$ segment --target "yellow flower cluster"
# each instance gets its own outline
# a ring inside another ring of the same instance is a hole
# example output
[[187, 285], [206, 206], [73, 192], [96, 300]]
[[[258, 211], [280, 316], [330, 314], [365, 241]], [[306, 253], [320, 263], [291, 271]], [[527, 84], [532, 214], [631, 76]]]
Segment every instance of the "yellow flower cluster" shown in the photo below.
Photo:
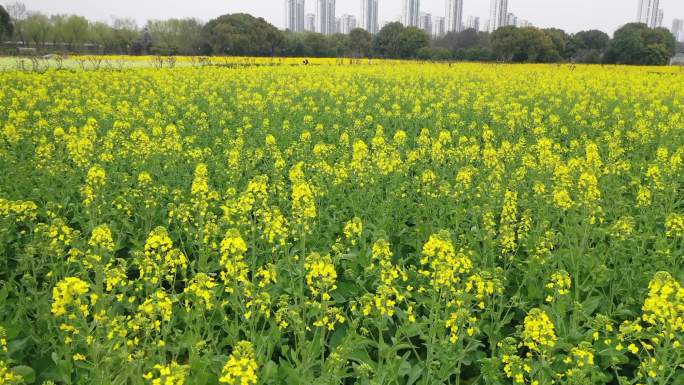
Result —
[[424, 269], [419, 272], [425, 276], [429, 277], [431, 285], [438, 291], [443, 290], [450, 291], [455, 289], [457, 284], [462, 281], [462, 276], [471, 270], [473, 264], [471, 259], [465, 252], [461, 251], [457, 253], [451, 239], [449, 232], [443, 230], [436, 234], [431, 235], [427, 242], [423, 245], [422, 256], [420, 262], [427, 270]]
[[73, 314], [66, 314], [70, 311], [76, 311], [85, 316], [89, 313], [88, 306], [89, 308], [88, 300], [84, 296], [89, 292], [90, 288], [88, 283], [76, 277], [68, 277], [61, 280], [53, 289], [53, 301], [51, 307], [52, 313], [56, 316], [68, 315], [69, 319], [73, 317]]
[[292, 207], [295, 223], [305, 233], [309, 231], [311, 226], [311, 222], [316, 218], [316, 208], [313, 191], [308, 183], [303, 181], [298, 181], [293, 185], [291, 197], [292, 199]]
[[223, 368], [221, 377], [218, 382], [230, 385], [252, 385], [256, 384], [258, 380], [257, 373], [258, 365], [255, 359], [254, 349], [251, 343], [247, 341], [240, 341], [234, 348]]
[[107, 225], [100, 225], [93, 230], [90, 238], [88, 244], [93, 248], [109, 252], [114, 251], [114, 247], [115, 247], [111, 231]]
[[19, 375], [14, 373], [9, 367], [7, 362], [3, 360], [0, 360], [0, 385], [19, 385], [24, 383], [24, 379]]
[[248, 249], [244, 240], [237, 229], [230, 229], [222, 241], [220, 247], [220, 262], [223, 269], [221, 273], [221, 278], [225, 285], [225, 292], [232, 293], [237, 289], [238, 285], [248, 282], [248, 266], [245, 260], [245, 254]]
[[191, 298], [186, 298], [185, 303], [186, 308], [212, 310], [214, 307], [214, 298], [215, 294], [214, 289], [217, 285], [212, 277], [204, 273], [199, 273], [190, 280], [188, 285], [184, 290], [185, 295]]
[[148, 280], [150, 283], [155, 284], [164, 279], [168, 281], [172, 281], [177, 273], [183, 271], [188, 265], [188, 260], [183, 252], [173, 247], [173, 243], [166, 229], [160, 226], [152, 230], [145, 241], [143, 257], [138, 260], [141, 276]]
[[649, 289], [648, 296], [644, 302], [643, 307], [643, 321], [657, 328], [661, 336], [670, 339], [675, 339], [678, 333], [684, 333], [684, 288], [667, 272], [658, 272], [649, 284]]
[[555, 346], [557, 338], [555, 332], [555, 328], [548, 315], [543, 310], [536, 308], [530, 311], [524, 320], [523, 331], [523, 342], [530, 350], [541, 353], [545, 353], [547, 349], [551, 349]]
[[363, 224], [360, 218], [354, 217], [344, 225], [344, 234], [346, 239], [352, 246], [357, 244], [358, 240], [362, 233], [363, 229]]
[[25, 222], [35, 220], [37, 216], [37, 205], [30, 201], [12, 201], [0, 198], [0, 217], [8, 217], [12, 216], [16, 222]]
[[328, 255], [321, 256], [320, 254], [315, 252], [307, 256], [304, 265], [306, 272], [306, 282], [312, 294], [317, 297], [319, 296], [323, 301], [327, 301], [331, 299], [330, 293], [336, 289], [337, 273], [332, 258]]
[[684, 215], [678, 214], [673, 213], [673, 214], [668, 215], [665, 222], [666, 234], [669, 237], [675, 237], [680, 238], [684, 237]]
[[184, 385], [189, 367], [173, 362], [169, 365], [164, 365], [158, 364], [154, 366], [153, 370], [148, 372], [143, 375], [143, 378], [148, 381], [149, 384], [154, 385]]
[[569, 274], [564, 270], [560, 270], [553, 273], [550, 278], [549, 282], [546, 284], [546, 288], [551, 289], [552, 295], [547, 296], [546, 302], [552, 302], [560, 296], [567, 295], [570, 291], [572, 280]]

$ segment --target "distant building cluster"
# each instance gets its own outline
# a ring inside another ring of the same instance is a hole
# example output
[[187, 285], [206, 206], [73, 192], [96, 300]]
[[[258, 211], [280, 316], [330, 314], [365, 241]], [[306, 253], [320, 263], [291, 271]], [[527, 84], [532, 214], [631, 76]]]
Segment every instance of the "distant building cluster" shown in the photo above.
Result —
[[[508, 0], [490, 0], [490, 10], [489, 19], [482, 22], [480, 18], [475, 16], [469, 16], [464, 20], [463, 8], [464, 0], [445, 0], [445, 15], [435, 15], [421, 11], [420, 0], [402, 0], [402, 14], [397, 20], [406, 26], [417, 27], [436, 37], [440, 37], [450, 32], [460, 32], [466, 29], [472, 29], [491, 32], [503, 26], [510, 26], [527, 27], [532, 25], [529, 21], [519, 18], [514, 14], [508, 11]], [[347, 34], [356, 27], [361, 28], [372, 34], [376, 33], [389, 22], [378, 23], [379, 0], [361, 0], [360, 17], [346, 14], [336, 18], [335, 8], [336, 4], [335, 0], [316, 0], [316, 13], [305, 13], [305, 0], [285, 0], [285, 29], [294, 32], [301, 32], [305, 31], [322, 33], [327, 35], [337, 33]]]
[[684, 20], [675, 18], [672, 25], [671, 32], [674, 35], [676, 40], [680, 42], [684, 42]]
[[654, 28], [662, 26], [664, 12], [659, 6], [659, 0], [639, 0], [637, 14], [637, 21], [641, 23], [647, 24], [650, 28]]
[[[663, 23], [664, 19], [664, 10], [660, 6], [660, 0], [638, 0], [637, 15], [636, 21], [647, 25], [648, 27], [653, 28], [664, 27]], [[670, 31], [678, 42], [684, 42], [684, 19], [674, 17]]]

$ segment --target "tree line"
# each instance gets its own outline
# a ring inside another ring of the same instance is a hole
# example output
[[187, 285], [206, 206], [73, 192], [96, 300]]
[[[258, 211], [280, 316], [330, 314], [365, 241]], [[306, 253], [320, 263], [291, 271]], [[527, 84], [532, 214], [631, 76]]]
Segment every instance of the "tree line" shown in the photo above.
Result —
[[592, 30], [569, 34], [561, 29], [505, 26], [490, 34], [469, 29], [434, 38], [422, 30], [414, 27], [406, 27], [397, 22], [386, 24], [375, 36], [360, 28], [345, 34], [324, 35], [312, 32], [296, 33], [281, 31], [264, 19], [245, 14], [222, 15], [204, 24], [196, 19], [151, 20], [141, 29], [132, 19], [113, 19], [112, 23], [92, 22], [78, 15], [47, 15], [37, 12], [29, 12], [20, 2], [4, 7], [0, 6], [0, 42], [5, 41], [5, 51], [28, 47], [39, 52], [84, 52], [102, 54], [207, 55], [324, 57], [370, 57], [433, 60], [496, 61], [515, 62], [562, 62], [640, 64], [666, 64], [677, 51], [684, 51], [669, 31], [663, 28], [650, 29], [644, 24], [630, 23], [617, 30], [612, 38], [602, 31]]

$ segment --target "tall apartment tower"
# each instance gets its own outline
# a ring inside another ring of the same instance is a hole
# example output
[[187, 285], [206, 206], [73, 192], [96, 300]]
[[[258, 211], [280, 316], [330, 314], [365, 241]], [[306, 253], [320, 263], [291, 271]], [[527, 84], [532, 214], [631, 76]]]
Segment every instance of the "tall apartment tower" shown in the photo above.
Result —
[[316, 32], [326, 35], [334, 34], [336, 31], [335, 2], [335, 0], [317, 0], [316, 5]]
[[341, 17], [340, 22], [340, 27], [338, 31], [340, 33], [344, 34], [348, 34], [354, 29], [357, 27], [357, 20], [355, 16], [346, 14]]
[[429, 13], [422, 13], [421, 11], [419, 18], [419, 28], [426, 32], [426, 33], [431, 34], [433, 29], [432, 19], [432, 15]]
[[508, 26], [518, 26], [518, 18], [514, 13], [510, 13], [509, 11], [505, 25]]
[[489, 25], [488, 30], [492, 32], [501, 27], [506, 25], [508, 20], [508, 0], [490, 0], [490, 12]]
[[651, 28], [655, 28], [657, 26], [659, 9], [659, 0], [639, 0], [638, 4], [637, 17], [637, 22], [643, 23], [647, 25]]
[[303, 32], [305, 29], [305, 0], [286, 0], [285, 3], [285, 29], [294, 32]]
[[378, 0], [361, 0], [361, 27], [373, 35], [379, 31], [378, 18]]
[[446, 28], [447, 32], [459, 32], [463, 30], [463, 0], [446, 0]]
[[684, 41], [684, 20], [680, 19], [674, 19], [673, 22], [671, 32], [675, 37], [676, 41]]
[[315, 32], [316, 30], [316, 15], [312, 13], [308, 13], [305, 17], [305, 31], [310, 32]]
[[447, 33], [446, 30], [446, 19], [447, 18], [438, 16], [433, 19], [433, 36], [437, 38], [442, 37]]
[[420, 0], [403, 0], [402, 13], [402, 23], [407, 27], [411, 26], [415, 27], [419, 27], [420, 11]]
[[480, 31], [480, 17], [470, 16], [467, 19], [466, 24], [466, 28], [471, 29], [473, 29], [477, 31]]

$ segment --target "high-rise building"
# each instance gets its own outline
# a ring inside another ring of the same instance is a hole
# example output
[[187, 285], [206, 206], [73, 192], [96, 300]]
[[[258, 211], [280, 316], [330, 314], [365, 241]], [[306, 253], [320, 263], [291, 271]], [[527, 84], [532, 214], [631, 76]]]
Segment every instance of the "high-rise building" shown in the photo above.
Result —
[[335, 5], [335, 0], [317, 0], [316, 5], [316, 32], [327, 35], [334, 34], [336, 30]]
[[415, 27], [419, 27], [420, 9], [420, 0], [403, 0], [402, 13], [402, 23], [407, 27], [411, 26]]
[[501, 27], [506, 25], [508, 20], [508, 0], [490, 0], [490, 15], [489, 22], [488, 31], [492, 32]]
[[637, 17], [637, 22], [647, 24], [650, 28], [654, 28], [657, 26], [659, 6], [659, 0], [639, 0], [638, 4]]
[[354, 29], [357, 27], [357, 20], [355, 16], [346, 14], [340, 18], [340, 27], [338, 31], [340, 33], [344, 34], [348, 34]]
[[429, 13], [425, 13], [421, 12], [419, 18], [419, 23], [418, 27], [424, 31], [429, 34], [431, 34], [433, 29], [432, 22], [432, 15]]
[[517, 26], [518, 22], [518, 20], [517, 16], [513, 13], [511, 13], [509, 12], [507, 16], [505, 25], [508, 26]]
[[517, 21], [516, 26], [520, 28], [528, 27], [532, 27], [533, 25], [531, 22], [525, 19], [522, 19], [518, 18]]
[[675, 37], [676, 41], [684, 41], [684, 20], [675, 18], [673, 21], [671, 32]]
[[373, 34], [377, 33], [379, 29], [378, 22], [378, 0], [361, 0], [361, 27], [370, 33]]
[[441, 37], [445, 35], [447, 31], [446, 30], [446, 19], [447, 18], [438, 16], [433, 19], [433, 36], [436, 37]]
[[305, 0], [285, 0], [285, 14], [286, 20], [285, 29], [294, 32], [303, 32], [305, 28]]
[[308, 13], [305, 17], [305, 31], [311, 32], [315, 32], [316, 30], [316, 15], [312, 13]]
[[664, 13], [663, 9], [659, 9], [657, 13], [656, 19], [656, 23], [655, 27], [662, 27], [663, 23]]
[[446, 0], [446, 28], [447, 32], [460, 32], [463, 28], [463, 0]]
[[467, 19], [466, 24], [466, 28], [469, 29], [473, 29], [477, 31], [481, 30], [480, 29], [480, 19], [479, 17], [469, 16]]

